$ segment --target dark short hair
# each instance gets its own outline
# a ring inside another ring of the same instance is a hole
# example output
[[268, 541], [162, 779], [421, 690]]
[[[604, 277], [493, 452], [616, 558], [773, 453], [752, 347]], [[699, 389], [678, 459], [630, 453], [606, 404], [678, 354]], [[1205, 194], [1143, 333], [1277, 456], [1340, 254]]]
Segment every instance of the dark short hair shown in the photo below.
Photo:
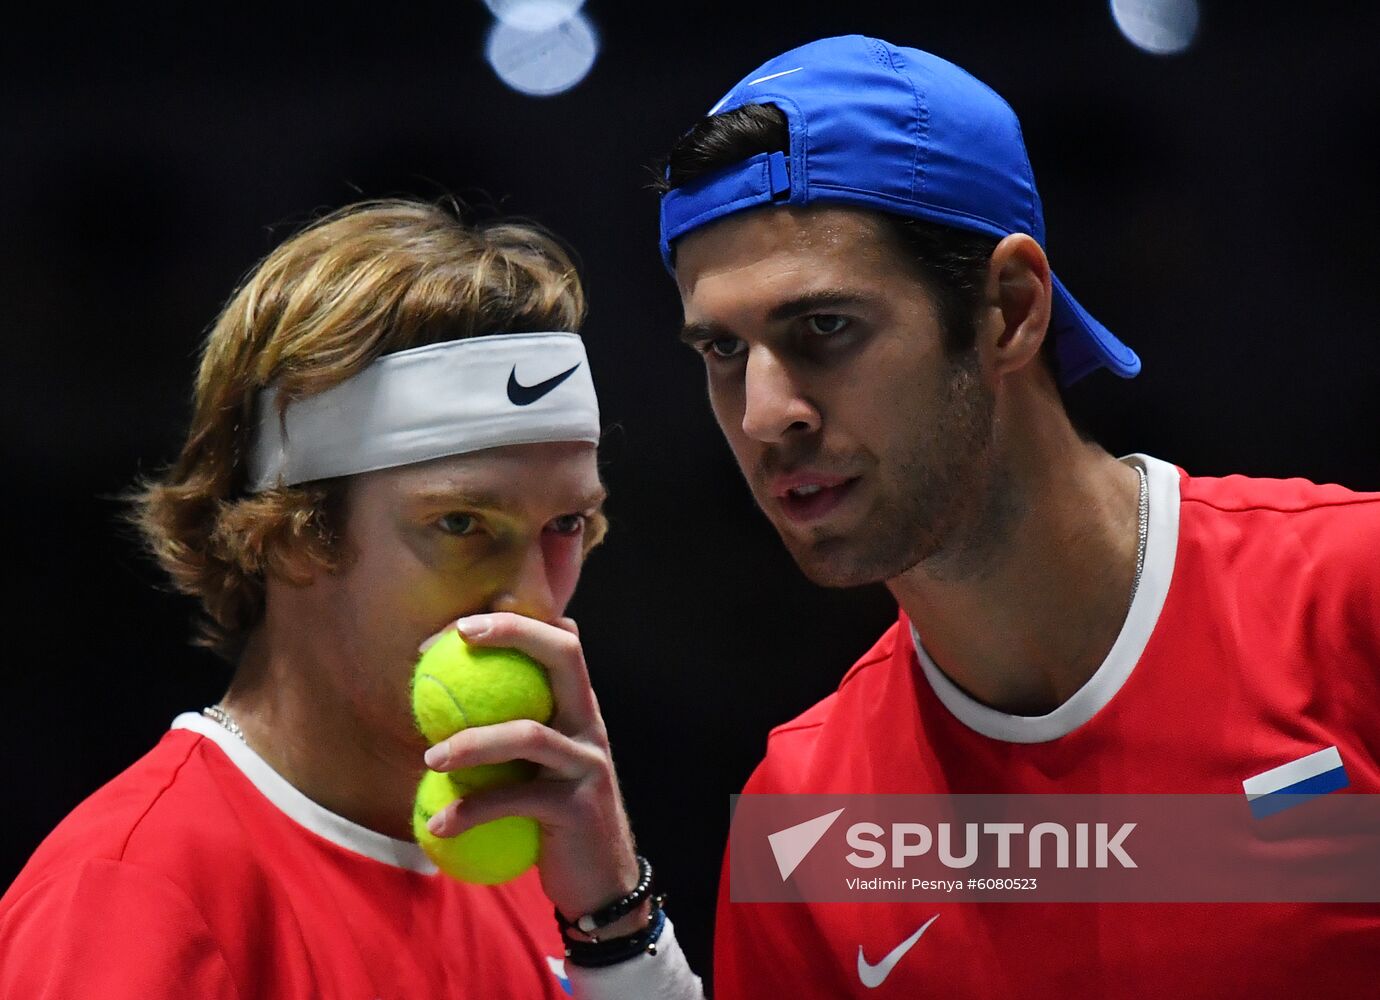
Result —
[[[990, 236], [886, 212], [866, 210], [879, 219], [896, 249], [936, 300], [936, 308], [948, 351], [952, 356], [972, 350], [976, 336], [975, 320], [990, 258], [998, 240]], [[789, 152], [789, 127], [784, 113], [775, 105], [753, 104], [702, 119], [678, 140], [658, 171], [654, 186], [661, 194], [761, 153]], [[1053, 352], [1046, 350], [1045, 357], [1053, 364]]]

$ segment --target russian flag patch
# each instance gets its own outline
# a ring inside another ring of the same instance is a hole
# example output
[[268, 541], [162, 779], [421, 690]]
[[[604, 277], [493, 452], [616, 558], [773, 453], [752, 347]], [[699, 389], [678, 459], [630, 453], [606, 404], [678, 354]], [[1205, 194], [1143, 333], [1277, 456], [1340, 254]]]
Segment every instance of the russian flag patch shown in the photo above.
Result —
[[563, 991], [568, 995], [573, 995], [572, 985], [566, 974], [564, 960], [553, 956], [546, 956], [546, 961], [552, 973], [558, 980]]
[[1349, 781], [1337, 747], [1331, 746], [1243, 780], [1242, 784], [1253, 815], [1257, 819], [1263, 818], [1322, 795], [1348, 786]]

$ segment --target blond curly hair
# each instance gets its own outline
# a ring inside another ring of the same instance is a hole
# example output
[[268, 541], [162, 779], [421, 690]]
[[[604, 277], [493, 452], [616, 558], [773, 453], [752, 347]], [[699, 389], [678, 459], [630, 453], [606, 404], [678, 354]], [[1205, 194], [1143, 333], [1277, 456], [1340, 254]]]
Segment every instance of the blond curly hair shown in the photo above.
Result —
[[[234, 663], [264, 612], [266, 575], [303, 585], [313, 572], [337, 570], [342, 557], [336, 527], [346, 479], [335, 479], [249, 493], [246, 486], [256, 392], [273, 383], [279, 387], [281, 405], [322, 392], [352, 377], [381, 355], [424, 345], [498, 333], [580, 329], [587, 306], [572, 257], [548, 232], [518, 220], [468, 225], [454, 207], [402, 199], [353, 204], [320, 219], [280, 245], [255, 267], [227, 303], [205, 340], [195, 383], [191, 424], [178, 458], [162, 475], [139, 481], [131, 495], [131, 520], [177, 590], [197, 598], [203, 611], [196, 641]], [[587, 550], [603, 537], [602, 518], [587, 536]]]

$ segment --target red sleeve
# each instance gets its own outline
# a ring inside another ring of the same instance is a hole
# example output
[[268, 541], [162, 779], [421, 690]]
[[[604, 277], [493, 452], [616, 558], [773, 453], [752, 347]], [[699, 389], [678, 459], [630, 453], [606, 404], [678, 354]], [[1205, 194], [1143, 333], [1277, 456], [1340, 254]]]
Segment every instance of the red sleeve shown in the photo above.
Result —
[[[730, 894], [730, 847], [725, 846], [715, 920], [713, 996], [717, 1000], [760, 1000], [764, 997], [843, 996], [848, 986], [832, 982], [827, 949], [810, 923], [806, 909], [797, 903], [732, 902]], [[804, 772], [820, 730], [819, 719], [827, 706], [771, 733], [768, 752], [745, 784], [743, 794], [769, 794], [795, 790], [805, 783]], [[835, 695], [825, 701], [832, 705]]]
[[0, 1000], [50, 1000], [99, 997], [103, 1000], [155, 1000], [194, 997], [210, 1000], [237, 1000], [241, 997], [218, 945], [201, 916], [182, 891], [163, 876], [124, 862], [95, 858], [62, 871], [32, 887], [0, 915]]
[[729, 852], [726, 846], [723, 861], [717, 903], [714, 936], [713, 959], [713, 994], [716, 1000], [728, 1000], [746, 995], [746, 980], [742, 973], [744, 939], [740, 928], [735, 926], [738, 908], [729, 903]]
[[809, 911], [800, 903], [731, 902], [729, 890], [729, 859], [726, 851], [721, 876], [714, 937], [714, 972], [712, 995], [716, 1000], [762, 1000], [766, 998], [835, 997], [850, 995], [849, 983], [841, 977], [835, 949], [820, 937], [818, 929], [812, 925]]

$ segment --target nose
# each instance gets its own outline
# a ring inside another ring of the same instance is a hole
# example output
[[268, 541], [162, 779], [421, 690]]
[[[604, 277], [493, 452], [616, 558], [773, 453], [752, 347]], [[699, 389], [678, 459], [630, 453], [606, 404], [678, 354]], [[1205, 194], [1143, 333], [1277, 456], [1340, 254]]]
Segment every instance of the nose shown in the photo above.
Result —
[[557, 605], [545, 552], [539, 538], [534, 538], [514, 554], [515, 563], [507, 582], [493, 601], [493, 610], [510, 612], [543, 621], [550, 621], [559, 616], [561, 609]]
[[806, 433], [818, 430], [820, 426], [820, 414], [816, 406], [805, 396], [792, 373], [777, 355], [759, 344], [749, 350], [744, 377], [744, 401], [743, 430], [748, 436], [764, 443], [776, 443], [791, 433]]

